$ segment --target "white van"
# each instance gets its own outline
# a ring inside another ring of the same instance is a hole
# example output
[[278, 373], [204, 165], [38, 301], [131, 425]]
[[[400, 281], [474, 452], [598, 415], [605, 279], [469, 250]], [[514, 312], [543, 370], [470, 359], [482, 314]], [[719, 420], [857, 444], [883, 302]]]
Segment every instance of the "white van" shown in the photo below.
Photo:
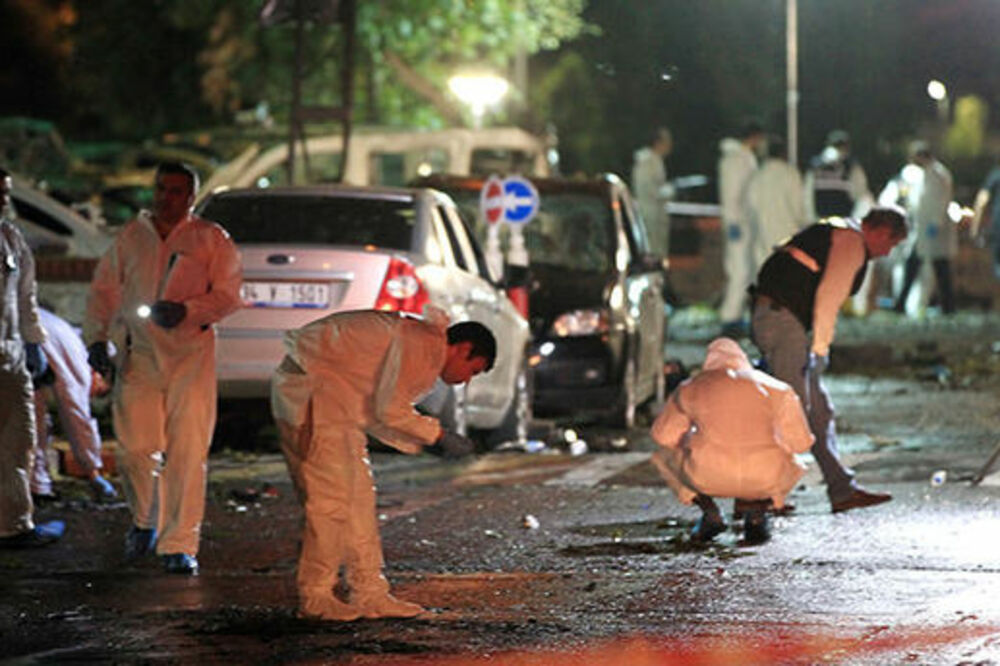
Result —
[[[543, 139], [519, 128], [509, 127], [478, 129], [461, 128], [438, 130], [399, 130], [361, 127], [352, 132], [343, 183], [353, 185], [404, 186], [414, 178], [439, 173], [470, 175], [497, 173], [520, 173], [527, 176], [550, 176], [554, 148]], [[281, 143], [261, 152], [258, 147], [246, 152], [232, 162], [220, 168], [203, 186], [201, 198], [221, 189], [289, 185], [286, 167], [288, 143]], [[303, 155], [302, 144], [296, 144], [295, 185], [339, 182], [343, 141], [340, 133], [307, 138]]]

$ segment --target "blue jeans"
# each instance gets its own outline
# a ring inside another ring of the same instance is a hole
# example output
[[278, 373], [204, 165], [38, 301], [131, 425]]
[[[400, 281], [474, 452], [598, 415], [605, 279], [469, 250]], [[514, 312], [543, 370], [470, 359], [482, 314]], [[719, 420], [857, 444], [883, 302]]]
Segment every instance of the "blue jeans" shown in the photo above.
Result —
[[810, 338], [801, 323], [789, 310], [775, 305], [759, 303], [754, 306], [751, 327], [752, 340], [763, 354], [773, 376], [792, 386], [802, 403], [815, 441], [811, 449], [826, 483], [828, 496], [832, 503], [845, 499], [856, 489], [853, 471], [845, 466], [840, 460], [836, 442], [835, 411], [828, 393], [822, 383], [820, 374], [809, 370]]

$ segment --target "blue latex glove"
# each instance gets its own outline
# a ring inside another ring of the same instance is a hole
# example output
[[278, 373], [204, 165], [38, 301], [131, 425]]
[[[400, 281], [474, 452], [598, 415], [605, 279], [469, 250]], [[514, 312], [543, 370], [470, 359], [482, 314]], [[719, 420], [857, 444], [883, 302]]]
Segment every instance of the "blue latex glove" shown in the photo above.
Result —
[[33, 380], [39, 379], [45, 372], [48, 366], [46, 359], [38, 343], [25, 342], [24, 345], [26, 367]]

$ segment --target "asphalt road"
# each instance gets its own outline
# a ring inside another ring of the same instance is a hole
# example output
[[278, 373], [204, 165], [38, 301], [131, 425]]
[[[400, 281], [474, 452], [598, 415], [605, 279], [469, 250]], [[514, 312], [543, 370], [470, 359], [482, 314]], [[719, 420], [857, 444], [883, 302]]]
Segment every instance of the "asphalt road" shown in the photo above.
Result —
[[[41, 513], [66, 518], [70, 529], [62, 543], [36, 552], [0, 551], [0, 653], [11, 663], [119, 663], [582, 664], [1000, 664], [1000, 521], [997, 517], [1000, 474], [973, 488], [967, 480], [981, 467], [1000, 433], [1000, 382], [994, 378], [1000, 347], [1000, 319], [969, 316], [962, 320], [914, 323], [886, 319], [844, 324], [829, 381], [839, 410], [843, 452], [863, 483], [895, 493], [893, 503], [832, 516], [814, 464], [793, 497], [795, 514], [776, 520], [773, 541], [757, 548], [741, 545], [739, 531], [729, 530], [708, 548], [691, 545], [686, 537], [698, 510], [679, 505], [646, 462], [653, 445], [642, 428], [624, 433], [579, 429], [592, 451], [577, 457], [557, 449], [534, 454], [495, 453], [453, 465], [428, 456], [374, 455], [387, 572], [399, 597], [420, 602], [432, 610], [416, 620], [328, 624], [295, 619], [294, 571], [300, 516], [280, 458], [272, 454], [214, 454], [199, 578], [168, 577], [153, 561], [128, 566], [120, 556], [128, 515], [124, 505], [93, 505], [78, 481], [59, 481], [65, 500]], [[694, 327], [674, 332], [673, 353], [694, 367], [708, 335]], [[270, 483], [278, 497], [251, 496]], [[939, 470], [947, 473], [943, 485], [930, 481]], [[625, 435], [629, 446], [616, 448], [611, 441]]]

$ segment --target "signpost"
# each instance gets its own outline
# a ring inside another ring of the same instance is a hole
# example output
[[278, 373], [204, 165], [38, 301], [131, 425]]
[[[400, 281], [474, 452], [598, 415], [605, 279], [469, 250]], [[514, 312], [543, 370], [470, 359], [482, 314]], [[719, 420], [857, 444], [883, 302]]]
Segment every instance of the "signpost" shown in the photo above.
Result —
[[507, 222], [510, 241], [507, 257], [508, 270], [507, 281], [507, 295], [524, 317], [528, 317], [528, 273], [529, 257], [524, 243], [523, 228], [538, 212], [540, 199], [537, 190], [528, 179], [518, 176], [511, 176], [502, 180], [496, 176], [491, 176], [484, 184], [480, 194], [480, 209], [483, 219], [487, 222], [486, 259], [492, 271], [499, 275], [503, 273], [502, 258], [499, 239], [499, 227], [501, 222]]

